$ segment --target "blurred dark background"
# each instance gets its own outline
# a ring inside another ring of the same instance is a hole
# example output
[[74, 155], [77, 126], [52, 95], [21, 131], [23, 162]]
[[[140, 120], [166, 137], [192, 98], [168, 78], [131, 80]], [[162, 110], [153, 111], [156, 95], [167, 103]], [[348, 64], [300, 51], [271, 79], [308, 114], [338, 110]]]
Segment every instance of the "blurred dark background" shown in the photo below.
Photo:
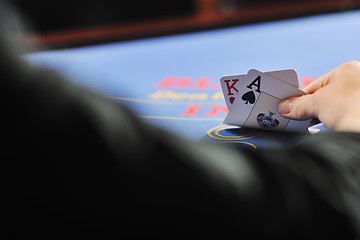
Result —
[[235, 0], [151, 0], [147, 1], [141, 0], [124, 1], [114, 0], [69, 0], [55, 1], [33, 0], [29, 1], [19, 0], [9, 0], [25, 17], [28, 28], [23, 32], [27, 35], [20, 40], [27, 44], [45, 44], [54, 48], [62, 48], [117, 41], [187, 32], [204, 30], [237, 25], [297, 17], [331, 12], [352, 10], [360, 8], [360, 0]]
[[[21, 12], [30, 19], [35, 29], [40, 32], [45, 32], [68, 29], [83, 28], [98, 26], [139, 22], [159, 19], [191, 16], [195, 16], [200, 12], [206, 10], [216, 12], [219, 14], [223, 14], [242, 9], [259, 7], [260, 8], [273, 5], [286, 5], [298, 3], [306, 3], [323, 2], [324, 10], [326, 7], [326, 2], [335, 2], [330, 0], [265, 0], [166, 0], [151, 0], [147, 1], [141, 0], [124, 1], [114, 0], [67, 0], [55, 1], [33, 0], [29, 1], [19, 0], [11, 0]], [[339, 10], [347, 4], [350, 8], [354, 5], [351, 0], [338, 0]]]
[[157, 0], [143, 1], [135, 0], [131, 1], [111, 0], [67, 0], [55, 1], [33, 0], [29, 1], [19, 0], [13, 0], [13, 2], [22, 13], [30, 19], [35, 29], [40, 32], [47, 32], [57, 30], [61, 30], [81, 28], [86, 28], [107, 25], [111, 25], [123, 23], [129, 23], [160, 19], [179, 16], [189, 16], [195, 14], [196, 5], [194, 0]]

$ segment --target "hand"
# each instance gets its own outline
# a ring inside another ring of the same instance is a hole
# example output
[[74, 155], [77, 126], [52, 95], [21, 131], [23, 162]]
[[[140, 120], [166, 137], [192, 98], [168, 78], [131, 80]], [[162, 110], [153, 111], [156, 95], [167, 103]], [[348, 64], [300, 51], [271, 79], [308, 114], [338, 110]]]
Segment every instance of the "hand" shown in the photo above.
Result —
[[337, 67], [330, 72], [320, 77], [303, 89], [307, 94], [302, 96], [289, 98], [280, 102], [278, 106], [278, 112], [284, 117], [299, 120], [303, 120], [313, 118], [318, 118], [328, 129], [336, 131], [343, 131], [360, 132], [360, 62], [356, 61], [352, 61], [343, 64]]

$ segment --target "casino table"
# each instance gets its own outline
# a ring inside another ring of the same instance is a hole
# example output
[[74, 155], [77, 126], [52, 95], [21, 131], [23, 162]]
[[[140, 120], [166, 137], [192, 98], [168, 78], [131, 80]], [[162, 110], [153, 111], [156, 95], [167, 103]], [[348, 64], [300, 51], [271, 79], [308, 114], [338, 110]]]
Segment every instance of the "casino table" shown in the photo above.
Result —
[[[236, 144], [243, 147], [254, 148], [296, 144], [302, 136], [310, 133], [299, 134], [261, 131], [226, 125], [222, 123], [228, 111], [225, 104], [219, 81], [222, 76], [247, 73], [252, 68], [262, 71], [289, 69], [296, 69], [301, 88], [340, 64], [350, 60], [358, 60], [360, 55], [360, 10], [333, 13], [260, 23], [166, 36], [109, 43], [90, 46], [30, 53], [22, 57], [33, 65], [54, 69], [75, 83], [95, 91], [112, 100], [129, 106], [140, 119], [186, 138], [193, 140], [212, 141], [219, 144]], [[319, 135], [327, 131], [325, 127], [319, 124], [310, 128], [319, 130]]]

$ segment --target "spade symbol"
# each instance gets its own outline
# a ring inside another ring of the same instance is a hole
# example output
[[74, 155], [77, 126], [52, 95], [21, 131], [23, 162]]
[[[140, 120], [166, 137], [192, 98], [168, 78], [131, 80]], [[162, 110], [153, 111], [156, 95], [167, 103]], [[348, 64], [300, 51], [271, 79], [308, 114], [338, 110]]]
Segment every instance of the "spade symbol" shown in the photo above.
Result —
[[234, 97], [230, 97], [229, 100], [232, 105], [235, 99]]
[[246, 93], [242, 96], [242, 100], [246, 101], [245, 102], [245, 104], [249, 104], [247, 103], [254, 104], [255, 102], [255, 95], [253, 91], [250, 91]]

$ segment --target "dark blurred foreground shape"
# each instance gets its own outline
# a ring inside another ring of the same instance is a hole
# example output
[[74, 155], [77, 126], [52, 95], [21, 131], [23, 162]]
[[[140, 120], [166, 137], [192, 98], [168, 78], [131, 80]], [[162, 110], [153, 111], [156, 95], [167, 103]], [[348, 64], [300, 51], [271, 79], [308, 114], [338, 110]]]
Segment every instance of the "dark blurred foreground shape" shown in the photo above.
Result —
[[[120, 238], [163, 239], [198, 237], [202, 239], [212, 238], [223, 239], [353, 239], [359, 239], [360, 179], [359, 149], [360, 135], [355, 133], [331, 133], [312, 137], [306, 136], [303, 143], [296, 147], [288, 149], [268, 149], [253, 151], [186, 141], [140, 121], [129, 109], [108, 99], [82, 89], [52, 72], [30, 68], [8, 53], [9, 46], [0, 33], [0, 75], [2, 90], [2, 135], [3, 139], [2, 152], [4, 185], [2, 189], [3, 211], [3, 239], [71, 239], [77, 237], [83, 239], [107, 239], [108, 235]], [[8, 24], [8, 19], [2, 19], [0, 29]], [[5, 15], [0, 7], [0, 19]]]

